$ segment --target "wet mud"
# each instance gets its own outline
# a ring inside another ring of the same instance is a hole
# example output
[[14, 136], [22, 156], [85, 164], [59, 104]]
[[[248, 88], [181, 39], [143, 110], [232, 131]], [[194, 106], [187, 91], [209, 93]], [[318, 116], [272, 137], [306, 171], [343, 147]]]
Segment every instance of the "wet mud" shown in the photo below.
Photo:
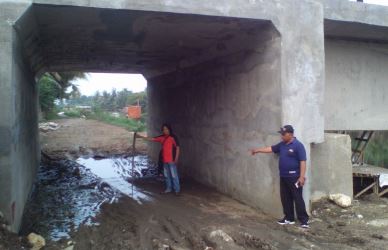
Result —
[[98, 157], [81, 157], [75, 160], [64, 160], [50, 161], [46, 160], [39, 170], [37, 179], [31, 196], [25, 211], [21, 233], [22, 235], [26, 235], [30, 232], [36, 232], [44, 237], [53, 241], [70, 238], [70, 233], [75, 233], [80, 225], [98, 225], [94, 218], [99, 212], [102, 204], [106, 203], [111, 204], [118, 201], [118, 199], [124, 196], [128, 196], [140, 203], [151, 199], [146, 191], [142, 190], [131, 183], [134, 179], [143, 178], [152, 178], [156, 176], [156, 166], [150, 161], [146, 155], [124, 156], [114, 156], [105, 158], [99, 155]]

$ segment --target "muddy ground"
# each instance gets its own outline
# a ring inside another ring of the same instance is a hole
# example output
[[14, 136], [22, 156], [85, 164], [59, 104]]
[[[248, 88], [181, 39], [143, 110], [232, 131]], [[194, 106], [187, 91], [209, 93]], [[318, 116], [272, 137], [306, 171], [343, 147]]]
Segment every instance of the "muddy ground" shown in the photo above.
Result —
[[[44, 133], [40, 133], [41, 151], [49, 153], [52, 158], [61, 159], [67, 158], [74, 159], [81, 155], [98, 155], [127, 154], [132, 152], [132, 145], [133, 133], [125, 129], [93, 120], [81, 119], [63, 119], [52, 121], [60, 125], [59, 130], [51, 131]], [[146, 152], [146, 142], [139, 140], [136, 143], [136, 150], [139, 152]]]
[[[114, 153], [126, 153], [131, 144], [127, 142], [131, 137], [126, 131], [120, 128], [93, 121], [77, 119], [58, 121], [65, 126], [58, 130], [43, 135], [44, 151], [49, 155], [72, 156], [67, 159], [52, 159], [43, 164], [34, 197], [40, 197], [30, 202], [20, 239], [15, 235], [0, 233], [0, 248], [9, 249], [19, 249], [23, 246], [24, 238], [31, 230], [45, 236], [47, 241], [46, 249], [64, 249], [70, 245], [77, 249], [232, 249], [387, 249], [388, 239], [388, 199], [367, 195], [355, 201], [352, 207], [343, 209], [332, 203], [324, 200], [313, 205], [310, 230], [301, 229], [296, 225], [280, 226], [275, 223], [276, 219], [191, 180], [187, 179], [182, 180], [182, 196], [158, 194], [163, 188], [163, 182], [149, 176], [142, 170], [155, 167], [139, 156], [138, 162], [142, 167], [139, 178], [127, 178], [135, 176], [128, 155], [108, 157], [107, 161], [98, 161], [98, 167], [93, 168], [91, 157], [95, 151], [103, 151], [108, 154], [110, 149], [115, 149]], [[79, 214], [77, 210], [88, 202], [99, 205], [85, 210], [90, 213], [87, 221], [78, 223]], [[64, 225], [71, 225], [69, 233], [61, 239], [53, 237], [52, 231], [63, 230]], [[115, 176], [100, 175], [101, 168], [105, 167], [119, 174]], [[87, 140], [84, 135], [97, 135], [98, 139]], [[75, 205], [67, 211], [62, 208], [71, 203]], [[65, 200], [61, 200], [69, 194], [76, 194]], [[113, 159], [113, 166], [109, 165], [108, 159]], [[74, 150], [69, 155], [65, 150]], [[83, 194], [87, 198], [79, 200]], [[85, 154], [84, 158], [76, 158]], [[81, 151], [77, 150], [81, 146]]]

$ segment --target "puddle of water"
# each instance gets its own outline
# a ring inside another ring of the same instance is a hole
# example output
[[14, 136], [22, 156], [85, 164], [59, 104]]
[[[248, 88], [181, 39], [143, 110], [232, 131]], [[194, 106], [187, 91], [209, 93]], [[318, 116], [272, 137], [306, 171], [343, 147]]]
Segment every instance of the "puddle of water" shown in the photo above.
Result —
[[124, 194], [131, 197], [141, 204], [144, 201], [149, 200], [152, 198], [143, 191], [139, 189], [131, 183], [129, 181], [134, 178], [138, 178], [155, 177], [157, 174], [156, 167], [150, 168], [151, 163], [147, 156], [140, 155], [126, 159], [127, 158], [107, 158], [103, 159], [85, 158], [78, 158], [76, 162], [84, 166], [94, 174], [112, 187]]
[[115, 202], [120, 196], [125, 195], [131, 197], [140, 203], [152, 200], [150, 194], [134, 186], [128, 181], [133, 178], [147, 178], [156, 176], [156, 168], [146, 156], [139, 155], [132, 158], [124, 158], [116, 157], [97, 160], [92, 158], [80, 158], [75, 161], [63, 160], [48, 165], [44, 165], [40, 167], [34, 189], [25, 210], [21, 232], [22, 235], [27, 235], [31, 232], [37, 233], [46, 238], [56, 241], [62, 238], [69, 238], [72, 231], [76, 231], [81, 224], [90, 225], [98, 225], [93, 219], [98, 213], [102, 204]]

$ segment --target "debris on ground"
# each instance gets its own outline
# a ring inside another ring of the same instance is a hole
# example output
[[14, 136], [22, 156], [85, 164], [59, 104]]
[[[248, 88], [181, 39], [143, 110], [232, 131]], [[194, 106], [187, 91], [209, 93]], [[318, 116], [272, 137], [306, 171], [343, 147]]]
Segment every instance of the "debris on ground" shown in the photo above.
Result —
[[215, 230], [210, 233], [210, 238], [215, 238], [219, 237], [223, 239], [224, 241], [228, 242], [232, 242], [233, 240], [230, 236], [223, 231], [221, 230]]
[[39, 250], [45, 246], [46, 244], [46, 243], [45, 239], [41, 236], [37, 234], [33, 233], [30, 233], [27, 237], [28, 241], [31, 245], [32, 246], [31, 250]]
[[348, 196], [343, 194], [330, 194], [329, 197], [329, 199], [338, 205], [343, 208], [346, 208], [351, 206], [351, 197]]
[[28, 249], [28, 245], [27, 240], [26, 240], [22, 237], [20, 237], [15, 233], [9, 231], [10, 229], [6, 222], [4, 220], [1, 215], [0, 217], [0, 249]]
[[57, 123], [52, 122], [48, 122], [46, 123], [39, 123], [39, 129], [40, 131], [45, 133], [50, 131], [54, 131], [60, 128], [60, 125]]
[[369, 225], [376, 227], [387, 227], [388, 225], [388, 219], [386, 218], [382, 219], [378, 219], [372, 220], [366, 223]]

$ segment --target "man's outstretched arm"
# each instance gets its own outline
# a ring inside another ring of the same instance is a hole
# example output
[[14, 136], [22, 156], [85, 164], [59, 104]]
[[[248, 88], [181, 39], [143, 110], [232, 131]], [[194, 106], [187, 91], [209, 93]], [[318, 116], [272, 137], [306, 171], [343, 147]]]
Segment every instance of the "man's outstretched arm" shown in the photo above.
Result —
[[252, 148], [251, 153], [252, 156], [258, 153], [272, 153], [273, 151], [272, 152], [272, 147], [263, 147], [259, 148], [253, 149]]

